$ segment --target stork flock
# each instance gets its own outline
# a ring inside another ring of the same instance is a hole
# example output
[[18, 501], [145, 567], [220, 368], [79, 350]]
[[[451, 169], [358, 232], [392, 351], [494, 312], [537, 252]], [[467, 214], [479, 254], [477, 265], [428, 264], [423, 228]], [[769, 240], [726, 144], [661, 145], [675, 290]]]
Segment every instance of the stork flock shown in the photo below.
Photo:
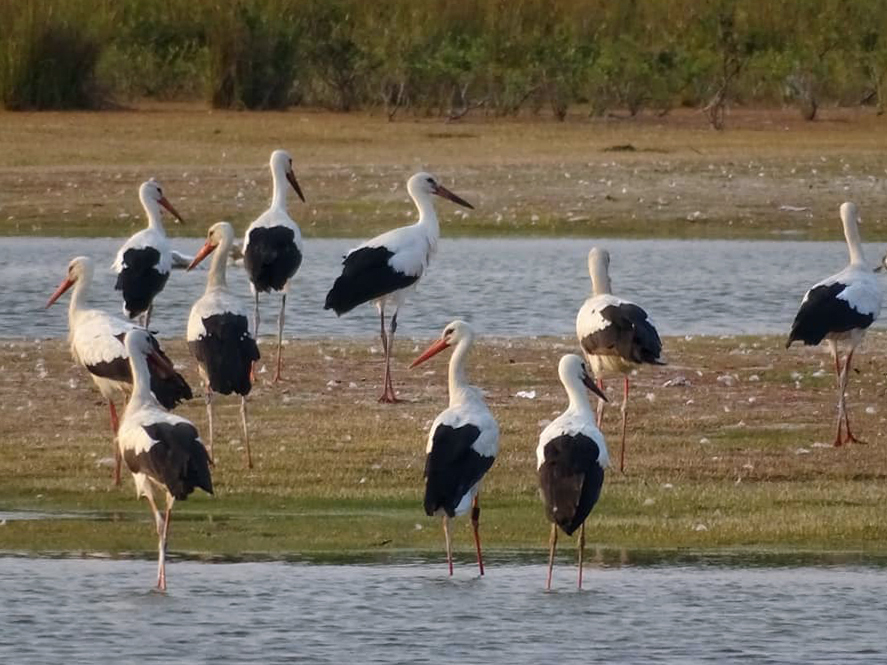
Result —
[[[237, 251], [234, 228], [225, 221], [210, 226], [203, 246], [193, 258], [172, 251], [162, 223], [162, 208], [184, 223], [155, 180], [144, 182], [138, 191], [149, 225], [124, 243], [112, 264], [126, 319], [85, 305], [96, 267], [88, 256], [71, 259], [64, 279], [47, 303], [47, 308], [73, 287], [68, 313], [70, 346], [75, 362], [85, 368], [109, 406], [115, 463], [114, 482], [119, 485], [122, 462], [131, 471], [138, 496], [147, 498], [158, 537], [157, 588], [165, 590], [167, 540], [174, 501], [185, 499], [198, 488], [212, 494], [214, 394], [240, 395], [246, 466], [252, 468], [247, 405], [258, 359], [259, 293], [281, 293], [274, 382], [281, 380], [283, 331], [288, 286], [302, 263], [303, 243], [299, 228], [287, 212], [288, 187], [305, 202], [289, 153], [275, 149], [270, 160], [273, 188], [271, 204], [246, 230], [241, 251], [255, 301], [251, 327], [245, 302], [228, 288], [226, 274], [229, 257]], [[577, 312], [576, 327], [579, 354], [562, 356], [556, 370], [569, 400], [566, 410], [542, 430], [535, 453], [540, 491], [551, 526], [547, 590], [550, 586], [559, 528], [569, 536], [578, 531], [578, 585], [581, 589], [586, 520], [600, 495], [610, 456], [601, 429], [605, 402], [604, 377], [622, 377], [619, 470], [624, 473], [629, 377], [642, 365], [663, 365], [661, 337], [643, 308], [612, 293], [607, 250], [592, 247], [587, 258], [592, 293]], [[410, 366], [414, 368], [452, 346], [448, 375], [449, 405], [433, 422], [427, 435], [424, 508], [427, 515], [442, 517], [449, 574], [453, 574], [450, 519], [470, 513], [480, 575], [485, 574], [479, 532], [479, 488], [499, 449], [499, 427], [479, 388], [468, 383], [464, 367], [476, 333], [466, 321], [456, 320]], [[340, 316], [367, 302], [377, 306], [385, 365], [379, 402], [398, 403], [390, 367], [399, 310], [424, 274], [437, 247], [440, 233], [433, 195], [472, 209], [472, 205], [439, 183], [435, 177], [422, 171], [408, 179], [407, 190], [418, 210], [418, 221], [363, 242], [344, 257], [341, 273], [326, 296], [325, 307]], [[839, 208], [851, 260], [846, 269], [814, 285], [803, 298], [786, 346], [798, 340], [810, 346], [826, 341], [834, 358], [838, 390], [835, 446], [859, 441], [851, 431], [845, 396], [853, 353], [880, 312], [883, 291], [862, 253], [856, 205], [848, 202]], [[186, 339], [197, 364], [207, 410], [206, 443], [193, 423], [170, 412], [194, 394], [148, 327], [155, 297], [162, 291], [174, 266], [191, 270], [212, 254], [205, 292], [189, 311]], [[114, 403], [121, 398], [127, 401], [121, 420]], [[841, 362], [840, 343], [847, 343], [846, 358]], [[158, 508], [157, 495], [165, 499], [163, 512]], [[593, 409], [587, 391], [598, 399]]]

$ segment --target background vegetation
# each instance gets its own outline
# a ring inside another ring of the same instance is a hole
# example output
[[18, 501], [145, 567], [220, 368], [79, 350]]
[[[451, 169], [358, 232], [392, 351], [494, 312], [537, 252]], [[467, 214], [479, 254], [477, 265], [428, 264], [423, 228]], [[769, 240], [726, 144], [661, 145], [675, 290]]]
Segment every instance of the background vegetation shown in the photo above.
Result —
[[806, 119], [814, 119], [821, 104], [874, 105], [881, 114], [887, 99], [887, 0], [783, 0], [779, 3], [744, 0], [443, 0], [432, 3], [398, 0], [371, 3], [353, 0], [0, 0], [0, 98], [7, 109], [97, 108], [143, 98], [204, 100], [216, 108], [264, 109], [303, 105], [347, 111], [359, 108], [380, 109], [392, 119], [404, 113], [458, 119], [470, 113], [498, 116], [546, 112], [561, 120], [573, 109], [584, 113], [634, 115], [644, 110], [662, 114], [679, 105], [703, 109], [713, 127], [721, 128], [727, 104], [796, 105]]

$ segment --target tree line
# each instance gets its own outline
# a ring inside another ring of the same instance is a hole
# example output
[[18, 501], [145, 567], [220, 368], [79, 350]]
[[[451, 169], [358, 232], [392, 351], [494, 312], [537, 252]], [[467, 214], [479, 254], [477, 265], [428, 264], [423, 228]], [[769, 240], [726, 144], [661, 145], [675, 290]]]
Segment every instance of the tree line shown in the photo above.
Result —
[[365, 108], [384, 112], [390, 119], [409, 114], [456, 120], [472, 113], [493, 116], [545, 113], [562, 120], [571, 112], [634, 115], [642, 111], [664, 114], [679, 105], [703, 110], [714, 128], [722, 128], [727, 104], [794, 105], [811, 121], [822, 104], [873, 105], [881, 114], [887, 101], [887, 0], [467, 0], [229, 0], [0, 0], [0, 98], [7, 109], [103, 108], [140, 98], [202, 100], [219, 109], [279, 109], [302, 105], [348, 111]]

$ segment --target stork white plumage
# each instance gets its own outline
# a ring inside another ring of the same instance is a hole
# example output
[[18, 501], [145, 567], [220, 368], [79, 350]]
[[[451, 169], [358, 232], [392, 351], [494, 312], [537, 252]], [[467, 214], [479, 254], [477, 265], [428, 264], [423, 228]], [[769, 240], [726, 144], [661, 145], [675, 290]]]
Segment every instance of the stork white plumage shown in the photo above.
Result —
[[213, 445], [213, 394], [217, 392], [226, 395], [237, 392], [241, 397], [241, 418], [244, 436], [247, 466], [252, 469], [247, 411], [247, 396], [251, 390], [251, 369], [260, 356], [256, 342], [250, 334], [246, 310], [228, 288], [226, 278], [226, 267], [234, 237], [233, 227], [228, 222], [219, 222], [209, 229], [206, 242], [188, 267], [189, 271], [211, 253], [215, 252], [209, 272], [205, 293], [193, 304], [188, 321], [187, 338], [189, 346], [198, 363], [198, 367], [204, 386], [208, 418], [210, 460], [214, 460]]
[[470, 511], [480, 575], [485, 574], [479, 535], [479, 523], [480, 509], [477, 497], [481, 480], [494, 462], [498, 451], [499, 431], [498, 425], [485, 403], [481, 391], [468, 383], [465, 374], [465, 359], [473, 343], [474, 335], [472, 328], [465, 321], [455, 320], [445, 328], [441, 337], [412, 362], [412, 369], [450, 346], [455, 345], [449, 364], [448, 373], [449, 405], [433, 422], [429, 432], [426, 451], [424, 508], [428, 516], [441, 515], [444, 529], [449, 575], [453, 575], [453, 567], [449, 520]]
[[[833, 357], [837, 379], [838, 395], [836, 435], [833, 445], [840, 446], [846, 442], [861, 442], [851, 432], [845, 396], [853, 353], [865, 336], [866, 331], [879, 316], [883, 298], [883, 293], [877, 278], [865, 261], [858, 225], [858, 212], [855, 203], [845, 201], [839, 209], [851, 263], [841, 271], [815, 284], [805, 295], [795, 318], [786, 345], [787, 349], [794, 341], [800, 340], [806, 345], [817, 345], [825, 340]], [[842, 368], [839, 356], [839, 346], [843, 341], [847, 344], [847, 354]], [[842, 423], [846, 429], [846, 439], [842, 437]]]
[[[176, 500], [184, 500], [197, 488], [213, 493], [208, 457], [195, 426], [184, 418], [164, 411], [151, 393], [149, 364], [166, 372], [173, 371], [168, 359], [157, 353], [157, 349], [149, 333], [141, 328], [127, 332], [124, 341], [133, 378], [133, 392], [124, 414], [118, 435], [119, 450], [133, 476], [137, 497], [144, 496], [149, 502], [159, 539], [157, 588], [161, 590], [167, 589], [165, 564], [169, 527], [173, 505]], [[163, 492], [166, 498], [164, 516], [158, 509], [154, 494], [155, 489]]]
[[[412, 176], [407, 183], [407, 189], [419, 212], [419, 219], [415, 224], [395, 229], [367, 241], [351, 251], [344, 257], [342, 273], [326, 296], [325, 309], [333, 309], [339, 317], [361, 304], [372, 301], [379, 311], [381, 337], [385, 358], [383, 389], [379, 402], [398, 402], [393, 386], [390, 369], [390, 360], [397, 323], [398, 311], [427, 268], [431, 256], [435, 253], [440, 232], [437, 215], [431, 198], [434, 194], [470, 209], [474, 207], [439, 183], [431, 174], [421, 172]], [[390, 323], [390, 330], [386, 335], [385, 320], [385, 308], [393, 311]]]
[[281, 377], [282, 360], [281, 355], [286, 298], [289, 282], [302, 264], [303, 246], [300, 229], [287, 212], [287, 188], [289, 184], [304, 203], [305, 198], [294, 175], [291, 156], [285, 150], [276, 150], [271, 154], [270, 163], [273, 185], [272, 201], [270, 207], [249, 226], [245, 234], [242, 248], [244, 265], [250, 280], [255, 300], [254, 321], [254, 338], [259, 339], [259, 293], [273, 291], [281, 292], [281, 306], [278, 321], [278, 340], [276, 369], [274, 381], [279, 381]]
[[[112, 433], [116, 436], [119, 425], [115, 402], [116, 397], [125, 398], [132, 388], [132, 375], [124, 342], [124, 334], [139, 327], [100, 310], [87, 307], [88, 292], [94, 273], [94, 265], [90, 258], [82, 256], [71, 260], [68, 266], [66, 276], [46, 304], [47, 309], [69, 288], [74, 287], [69, 306], [68, 315], [69, 331], [68, 338], [74, 361], [88, 371], [90, 376], [109, 405]], [[162, 367], [158, 366], [150, 375], [150, 387], [164, 408], [172, 409], [180, 402], [192, 397], [191, 389], [179, 372], [163, 370], [173, 366], [168, 362]], [[115, 460], [114, 483], [120, 484], [120, 459], [117, 444], [112, 441]], [[156, 339], [152, 337], [158, 356], [165, 357]]]
[[609, 457], [604, 437], [596, 425], [595, 415], [589, 403], [585, 388], [589, 389], [605, 402], [606, 396], [594, 382], [594, 378], [580, 357], [573, 353], [562, 356], [558, 366], [559, 377], [568, 395], [569, 405], [566, 411], [544, 428], [540, 436], [536, 451], [538, 476], [548, 518], [552, 523], [550, 541], [550, 556], [546, 589], [550, 591], [558, 527], [570, 536], [579, 528], [578, 567], [578, 589], [582, 588], [583, 559], [585, 540], [585, 521], [599, 498]]
[[[593, 247], [588, 254], [588, 266], [592, 284], [592, 297], [588, 298], [578, 312], [576, 322], [577, 336], [581, 347], [594, 373], [598, 378], [598, 385], [603, 389], [603, 376], [622, 375], [624, 384], [621, 416], [620, 472], [624, 472], [627, 408], [629, 389], [629, 373], [635, 368], [643, 364], [665, 365], [661, 359], [662, 345], [658, 332], [643, 309], [634, 303], [613, 295], [608, 271], [610, 260], [609, 252]], [[603, 411], [603, 401], [598, 405], [597, 426], [601, 426]]]
[[119, 250], [112, 267], [117, 274], [115, 289], [122, 292], [124, 300], [123, 312], [130, 318], [143, 317], [143, 325], [148, 326], [153, 307], [153, 300], [163, 289], [168, 279], [173, 263], [173, 256], [163, 224], [161, 207], [165, 208], [183, 224], [183, 219], [164, 195], [159, 183], [152, 179], [140, 185], [139, 197], [147, 216], [149, 226], [130, 237]]

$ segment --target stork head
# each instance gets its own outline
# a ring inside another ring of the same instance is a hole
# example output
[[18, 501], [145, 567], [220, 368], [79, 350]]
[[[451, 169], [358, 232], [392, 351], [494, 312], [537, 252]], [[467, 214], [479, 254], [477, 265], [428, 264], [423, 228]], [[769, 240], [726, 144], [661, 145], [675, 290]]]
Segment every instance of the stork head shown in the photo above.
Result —
[[558, 368], [559, 377], [565, 386], [575, 385], [579, 382], [603, 401], [608, 401], [605, 395], [595, 382], [595, 378], [592, 372], [583, 359], [575, 354], [567, 354], [561, 357]]
[[292, 158], [288, 152], [282, 149], [278, 149], [271, 153], [270, 164], [270, 168], [275, 179], [284, 178], [287, 180], [300, 199], [305, 203], [305, 198], [294, 174]]
[[433, 343], [418, 357], [413, 362], [410, 366], [411, 369], [421, 364], [450, 346], [456, 345], [463, 341], [469, 345], [474, 339], [474, 331], [468, 323], [462, 320], [455, 320], [445, 327], [439, 339]]
[[588, 268], [592, 283], [594, 295], [598, 295], [611, 292], [611, 284], [609, 276], [610, 255], [608, 251], [601, 248], [594, 247], [589, 251], [588, 258]]
[[147, 330], [139, 328], [131, 330], [125, 334], [124, 343], [129, 357], [144, 357], [149, 365], [158, 370], [161, 376], [168, 376], [174, 374], [175, 370], [171, 362], [166, 355], [162, 353], [156, 340]]
[[147, 209], [157, 209], [158, 204], [169, 211], [180, 223], [184, 223], [183, 218], [166, 198], [160, 184], [153, 178], [141, 184], [139, 191], [139, 196], [143, 206]]
[[434, 176], [425, 172], [420, 172], [415, 174], [408, 180], [407, 185], [408, 191], [413, 198], [426, 198], [430, 195], [440, 196], [466, 208], [473, 209], [472, 205], [440, 184]]
[[91, 258], [84, 256], [78, 256], [71, 260], [68, 265], [65, 277], [47, 302], [45, 307], [49, 308], [57, 299], [77, 282], [89, 283], [92, 278], [94, 270], [94, 265]]
[[840, 207], [840, 216], [845, 225], [849, 222], [859, 222], [863, 221], [859, 218], [857, 205], [853, 202], [848, 201], [843, 203]]
[[209, 228], [205, 243], [192, 260], [187, 269], [189, 272], [220, 245], [225, 245], [230, 248], [234, 241], [234, 230], [230, 223], [223, 221], [215, 224]]

